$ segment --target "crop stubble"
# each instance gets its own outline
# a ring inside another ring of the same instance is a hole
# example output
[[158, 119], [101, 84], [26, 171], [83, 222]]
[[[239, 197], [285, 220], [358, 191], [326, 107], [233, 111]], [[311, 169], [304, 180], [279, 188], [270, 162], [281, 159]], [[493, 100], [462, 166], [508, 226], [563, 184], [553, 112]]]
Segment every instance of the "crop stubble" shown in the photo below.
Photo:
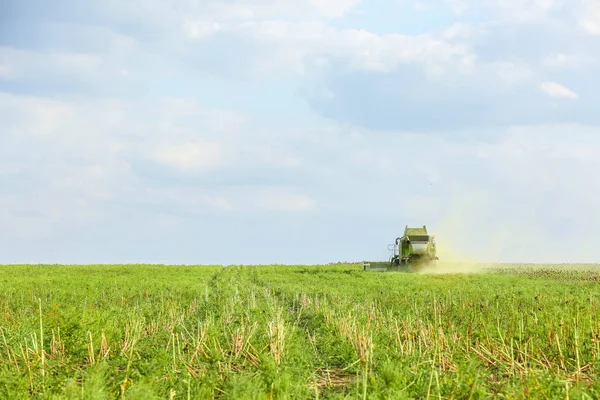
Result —
[[434, 274], [366, 273], [353, 264], [314, 266], [159, 266], [137, 265], [91, 266], [0, 266], [0, 398], [42, 397], [47, 398], [388, 398], [599, 398], [600, 386], [596, 378], [600, 365], [600, 336], [598, 313], [600, 271], [594, 266], [542, 266], [486, 265], [478, 273]]

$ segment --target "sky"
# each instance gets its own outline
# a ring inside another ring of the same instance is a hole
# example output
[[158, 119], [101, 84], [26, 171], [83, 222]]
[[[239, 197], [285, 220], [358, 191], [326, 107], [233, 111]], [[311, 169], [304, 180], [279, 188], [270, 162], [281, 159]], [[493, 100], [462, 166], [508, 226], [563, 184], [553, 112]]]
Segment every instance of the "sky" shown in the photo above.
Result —
[[316, 263], [389, 259], [388, 245], [408, 226], [426, 226], [437, 238], [441, 258], [499, 262], [596, 262], [600, 260], [600, 73], [600, 0], [278, 0], [91, 0], [87, 1], [5, 0], [0, 3], [0, 263], [140, 263], [203, 264]]

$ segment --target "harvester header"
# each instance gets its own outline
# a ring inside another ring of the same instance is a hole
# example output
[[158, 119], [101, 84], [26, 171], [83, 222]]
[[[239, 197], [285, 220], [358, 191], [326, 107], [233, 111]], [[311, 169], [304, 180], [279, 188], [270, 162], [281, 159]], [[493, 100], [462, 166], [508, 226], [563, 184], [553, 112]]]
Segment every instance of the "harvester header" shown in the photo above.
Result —
[[387, 246], [393, 252], [388, 262], [363, 262], [363, 269], [367, 271], [411, 270], [422, 266], [435, 266], [435, 261], [439, 259], [437, 256], [435, 236], [429, 234], [425, 225], [421, 227], [409, 227], [407, 225], [402, 236], [397, 237], [394, 244]]

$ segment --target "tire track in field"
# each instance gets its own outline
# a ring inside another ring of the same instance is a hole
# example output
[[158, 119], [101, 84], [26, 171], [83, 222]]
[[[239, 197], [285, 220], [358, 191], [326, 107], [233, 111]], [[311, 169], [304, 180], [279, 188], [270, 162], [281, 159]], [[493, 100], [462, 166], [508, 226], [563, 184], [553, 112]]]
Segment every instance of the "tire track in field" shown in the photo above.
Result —
[[278, 303], [286, 312], [287, 322], [296, 327], [302, 332], [302, 347], [307, 349], [309, 355], [312, 380], [311, 385], [317, 385], [321, 394], [325, 395], [329, 392], [343, 392], [354, 385], [353, 380], [357, 377], [358, 369], [353, 367], [356, 358], [353, 346], [337, 333], [335, 326], [327, 322], [325, 314], [314, 305], [320, 301], [304, 294], [286, 291], [261, 278], [258, 271], [254, 270], [251, 276], [252, 283], [255, 287], [272, 292]]
[[[227, 302], [236, 309], [231, 324], [224, 326], [224, 329], [239, 323], [255, 327], [251, 348], [256, 363], [251, 372], [274, 397], [278, 391], [294, 398], [309, 398], [314, 391], [310, 388], [314, 357], [310, 357], [310, 344], [306, 339], [306, 335], [296, 326], [287, 306], [273, 288], [260, 280], [254, 267], [243, 267], [230, 267], [213, 276], [212, 282], [222, 288], [223, 294], [218, 301]], [[220, 388], [226, 391], [226, 385]]]

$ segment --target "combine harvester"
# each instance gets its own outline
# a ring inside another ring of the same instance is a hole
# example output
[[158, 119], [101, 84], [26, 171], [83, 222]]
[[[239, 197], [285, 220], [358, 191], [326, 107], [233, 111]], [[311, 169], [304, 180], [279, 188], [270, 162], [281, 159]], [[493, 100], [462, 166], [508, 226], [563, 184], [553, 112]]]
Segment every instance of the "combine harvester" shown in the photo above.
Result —
[[387, 246], [392, 253], [389, 261], [385, 262], [378, 261], [374, 262], [363, 262], [363, 271], [377, 271], [381, 272], [392, 271], [403, 271], [407, 272], [416, 271], [421, 268], [435, 266], [437, 258], [435, 236], [428, 234], [426, 226], [419, 228], [410, 228], [406, 226], [403, 236], [396, 239], [394, 244]]

